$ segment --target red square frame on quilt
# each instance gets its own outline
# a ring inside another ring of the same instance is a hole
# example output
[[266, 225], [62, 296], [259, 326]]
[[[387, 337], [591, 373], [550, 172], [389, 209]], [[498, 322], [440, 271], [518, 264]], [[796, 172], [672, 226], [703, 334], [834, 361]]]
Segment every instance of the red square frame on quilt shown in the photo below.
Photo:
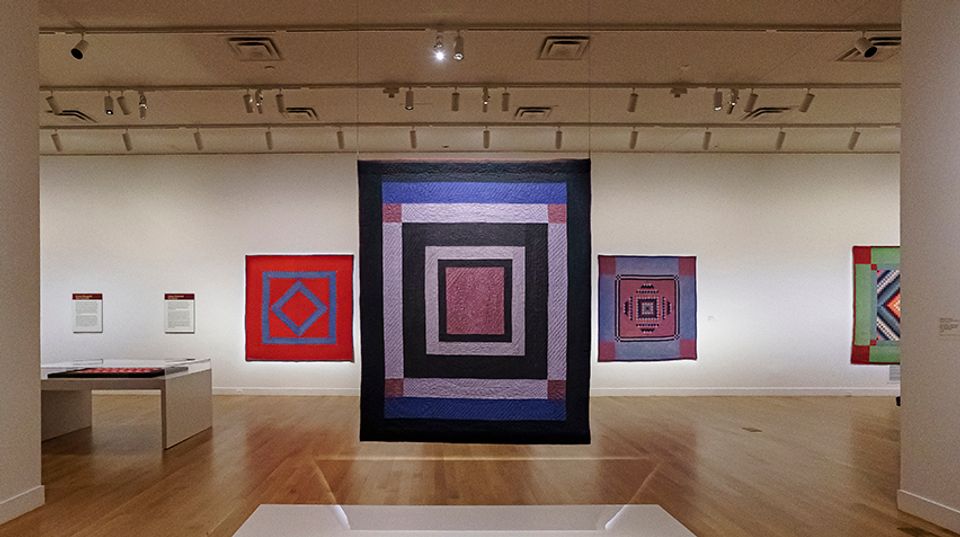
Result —
[[247, 255], [246, 260], [246, 307], [245, 311], [246, 361], [353, 361], [353, 255]]

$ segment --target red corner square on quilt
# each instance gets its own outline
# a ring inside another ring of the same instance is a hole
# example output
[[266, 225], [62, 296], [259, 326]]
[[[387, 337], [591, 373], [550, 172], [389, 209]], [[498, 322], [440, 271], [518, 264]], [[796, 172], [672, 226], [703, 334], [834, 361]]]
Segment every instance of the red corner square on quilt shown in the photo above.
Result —
[[697, 343], [695, 339], [685, 339], [680, 341], [680, 348], [679, 357], [685, 359], [697, 359]]
[[246, 301], [245, 316], [246, 360], [251, 361], [351, 361], [353, 357], [353, 314], [352, 309], [353, 255], [253, 255], [246, 257]]
[[616, 271], [616, 258], [613, 256], [599, 256], [598, 260], [599, 272], [602, 275], [615, 275]]
[[549, 204], [548, 207], [548, 223], [566, 223], [567, 219], [566, 209], [566, 205], [558, 204]]
[[678, 260], [679, 268], [678, 272], [682, 276], [688, 276], [696, 274], [696, 257], [680, 257]]
[[611, 341], [607, 342], [602, 340], [598, 345], [598, 361], [611, 361], [615, 360], [616, 356], [616, 344]]
[[870, 264], [872, 261], [871, 247], [859, 246], [854, 246], [853, 249], [853, 259], [855, 264]]

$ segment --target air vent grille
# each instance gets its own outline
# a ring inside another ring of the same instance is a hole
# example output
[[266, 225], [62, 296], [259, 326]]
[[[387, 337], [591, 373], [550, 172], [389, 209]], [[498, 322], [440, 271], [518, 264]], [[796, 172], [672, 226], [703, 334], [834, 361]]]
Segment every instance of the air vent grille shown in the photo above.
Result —
[[589, 37], [585, 36], [549, 36], [544, 41], [540, 51], [539, 60], [550, 60], [573, 61], [582, 59], [589, 45]]
[[287, 107], [286, 110], [287, 117], [297, 120], [317, 120], [319, 116], [313, 107]]
[[898, 54], [901, 46], [901, 36], [875, 36], [868, 39], [877, 48], [877, 52], [872, 58], [865, 58], [856, 48], [852, 48], [846, 51], [838, 57], [837, 61], [846, 62], [882, 62]]
[[518, 107], [515, 114], [515, 119], [525, 121], [531, 121], [544, 120], [548, 118], [552, 111], [552, 107]]
[[97, 123], [97, 121], [92, 117], [79, 110], [67, 109], [63, 109], [60, 114], [54, 114], [58, 117], [65, 118], [78, 123]]
[[278, 61], [282, 59], [279, 49], [271, 38], [263, 37], [234, 37], [228, 39], [228, 43], [235, 55], [238, 61], [250, 62], [269, 61]]
[[753, 120], [762, 118], [773, 115], [779, 115], [789, 111], [791, 107], [760, 107], [762, 108], [757, 108], [743, 117], [743, 120]]

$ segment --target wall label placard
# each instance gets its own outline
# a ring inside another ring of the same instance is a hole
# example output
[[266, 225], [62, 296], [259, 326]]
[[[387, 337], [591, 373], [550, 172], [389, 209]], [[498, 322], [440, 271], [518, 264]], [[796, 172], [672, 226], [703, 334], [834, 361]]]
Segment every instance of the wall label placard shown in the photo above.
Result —
[[942, 338], [960, 338], [960, 318], [950, 317], [939, 317], [939, 336]]
[[73, 313], [73, 333], [103, 333], [103, 321], [102, 317], [103, 309], [103, 297], [102, 293], [72, 293]]
[[165, 333], [195, 333], [195, 293], [164, 293], [165, 304], [164, 313], [164, 319]]

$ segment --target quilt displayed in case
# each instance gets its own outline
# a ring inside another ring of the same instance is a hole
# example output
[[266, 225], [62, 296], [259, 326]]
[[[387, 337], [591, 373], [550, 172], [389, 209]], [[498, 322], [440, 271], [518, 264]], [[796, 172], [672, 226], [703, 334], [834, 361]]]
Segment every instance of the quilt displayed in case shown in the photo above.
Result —
[[246, 361], [353, 361], [353, 255], [247, 255], [246, 260], [246, 304], [245, 315]]
[[616, 256], [599, 256], [598, 313], [599, 332], [598, 337], [598, 361], [652, 361], [697, 359], [697, 324], [696, 257]]
[[853, 251], [854, 277], [854, 323], [852, 353], [852, 364], [876, 364], [887, 365], [900, 363], [900, 247], [884, 247], [854, 246]]
[[359, 162], [360, 212], [360, 292], [362, 359], [361, 440], [473, 442], [486, 443], [589, 443], [588, 419], [590, 312], [590, 168], [587, 160], [521, 162], [371, 161]]

